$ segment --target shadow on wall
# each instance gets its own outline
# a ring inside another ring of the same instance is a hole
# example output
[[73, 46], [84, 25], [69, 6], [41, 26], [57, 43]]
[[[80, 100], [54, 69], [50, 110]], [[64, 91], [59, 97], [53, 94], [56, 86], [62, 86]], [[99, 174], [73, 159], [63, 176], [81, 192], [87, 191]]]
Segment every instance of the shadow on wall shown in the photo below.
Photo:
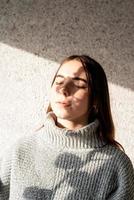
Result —
[[20, 1], [16, 0], [1, 0], [0, 5], [0, 38], [1, 42], [20, 49], [30, 52], [43, 58], [59, 62], [61, 59], [71, 54], [87, 54], [96, 59], [104, 68], [108, 77], [108, 80], [126, 88], [134, 89], [133, 78], [134, 49], [133, 45], [134, 41], [134, 14], [133, 9], [134, 5], [134, 1], [130, 0], [125, 1], [115, 0], [111, 1], [107, 0], [102, 1], [96, 0], [95, 1], [89, 0], [67, 0], [60, 1], [38, 0], [40, 1], [32, 0], [24, 0]]

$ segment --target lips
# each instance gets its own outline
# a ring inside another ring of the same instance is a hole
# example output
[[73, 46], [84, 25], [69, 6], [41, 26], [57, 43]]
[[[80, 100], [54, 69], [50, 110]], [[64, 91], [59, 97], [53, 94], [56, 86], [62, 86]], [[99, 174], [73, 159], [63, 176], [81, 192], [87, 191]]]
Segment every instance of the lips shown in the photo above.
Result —
[[56, 102], [61, 105], [66, 106], [66, 107], [71, 105], [70, 102], [64, 101], [58, 101], [60, 102]]

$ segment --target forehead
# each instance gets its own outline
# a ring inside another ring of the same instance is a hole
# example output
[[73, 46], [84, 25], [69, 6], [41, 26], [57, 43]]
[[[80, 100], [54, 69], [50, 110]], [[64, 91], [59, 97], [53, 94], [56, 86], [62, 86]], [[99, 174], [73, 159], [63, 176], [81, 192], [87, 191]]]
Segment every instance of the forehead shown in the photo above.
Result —
[[86, 74], [84, 68], [85, 67], [83, 67], [81, 62], [76, 60], [70, 60], [72, 61], [68, 61], [62, 64], [57, 74], [57, 75], [59, 74], [65, 76], [63, 77], [71, 76], [69, 77], [74, 77], [76, 76], [86, 78]]

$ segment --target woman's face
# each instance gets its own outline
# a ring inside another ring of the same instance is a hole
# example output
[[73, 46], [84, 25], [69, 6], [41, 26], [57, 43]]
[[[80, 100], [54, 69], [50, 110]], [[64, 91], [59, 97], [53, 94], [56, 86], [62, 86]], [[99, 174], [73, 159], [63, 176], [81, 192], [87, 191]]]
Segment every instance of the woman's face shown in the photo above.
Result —
[[63, 63], [58, 72], [55, 79], [51, 89], [50, 103], [53, 111], [57, 117], [63, 119], [76, 122], [83, 122], [83, 123], [88, 121], [88, 112], [90, 105], [90, 88], [88, 88], [87, 76], [81, 62], [77, 60], [73, 60]]

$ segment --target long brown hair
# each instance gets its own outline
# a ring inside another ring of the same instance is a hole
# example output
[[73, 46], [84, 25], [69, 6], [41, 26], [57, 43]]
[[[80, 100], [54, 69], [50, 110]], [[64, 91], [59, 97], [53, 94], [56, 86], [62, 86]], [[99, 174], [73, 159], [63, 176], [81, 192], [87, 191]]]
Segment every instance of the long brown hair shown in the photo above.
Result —
[[[91, 95], [92, 95], [90, 100], [91, 104], [91, 109], [92, 107], [90, 114], [90, 121], [96, 119], [94, 118], [98, 118], [100, 122], [100, 126], [99, 137], [102, 138], [108, 142], [108, 143], [124, 150], [121, 144], [118, 143], [115, 139], [115, 130], [111, 112], [110, 101], [108, 85], [107, 78], [105, 73], [104, 70], [101, 65], [92, 58], [87, 55], [73, 55], [66, 58], [62, 61], [58, 70], [56, 73], [54, 78], [52, 84], [53, 85], [55, 78], [59, 70], [63, 63], [73, 60], [77, 60], [81, 62], [85, 70], [87, 76], [89, 88], [91, 89]], [[47, 113], [51, 111], [52, 111], [51, 105], [49, 105], [47, 112]]]

